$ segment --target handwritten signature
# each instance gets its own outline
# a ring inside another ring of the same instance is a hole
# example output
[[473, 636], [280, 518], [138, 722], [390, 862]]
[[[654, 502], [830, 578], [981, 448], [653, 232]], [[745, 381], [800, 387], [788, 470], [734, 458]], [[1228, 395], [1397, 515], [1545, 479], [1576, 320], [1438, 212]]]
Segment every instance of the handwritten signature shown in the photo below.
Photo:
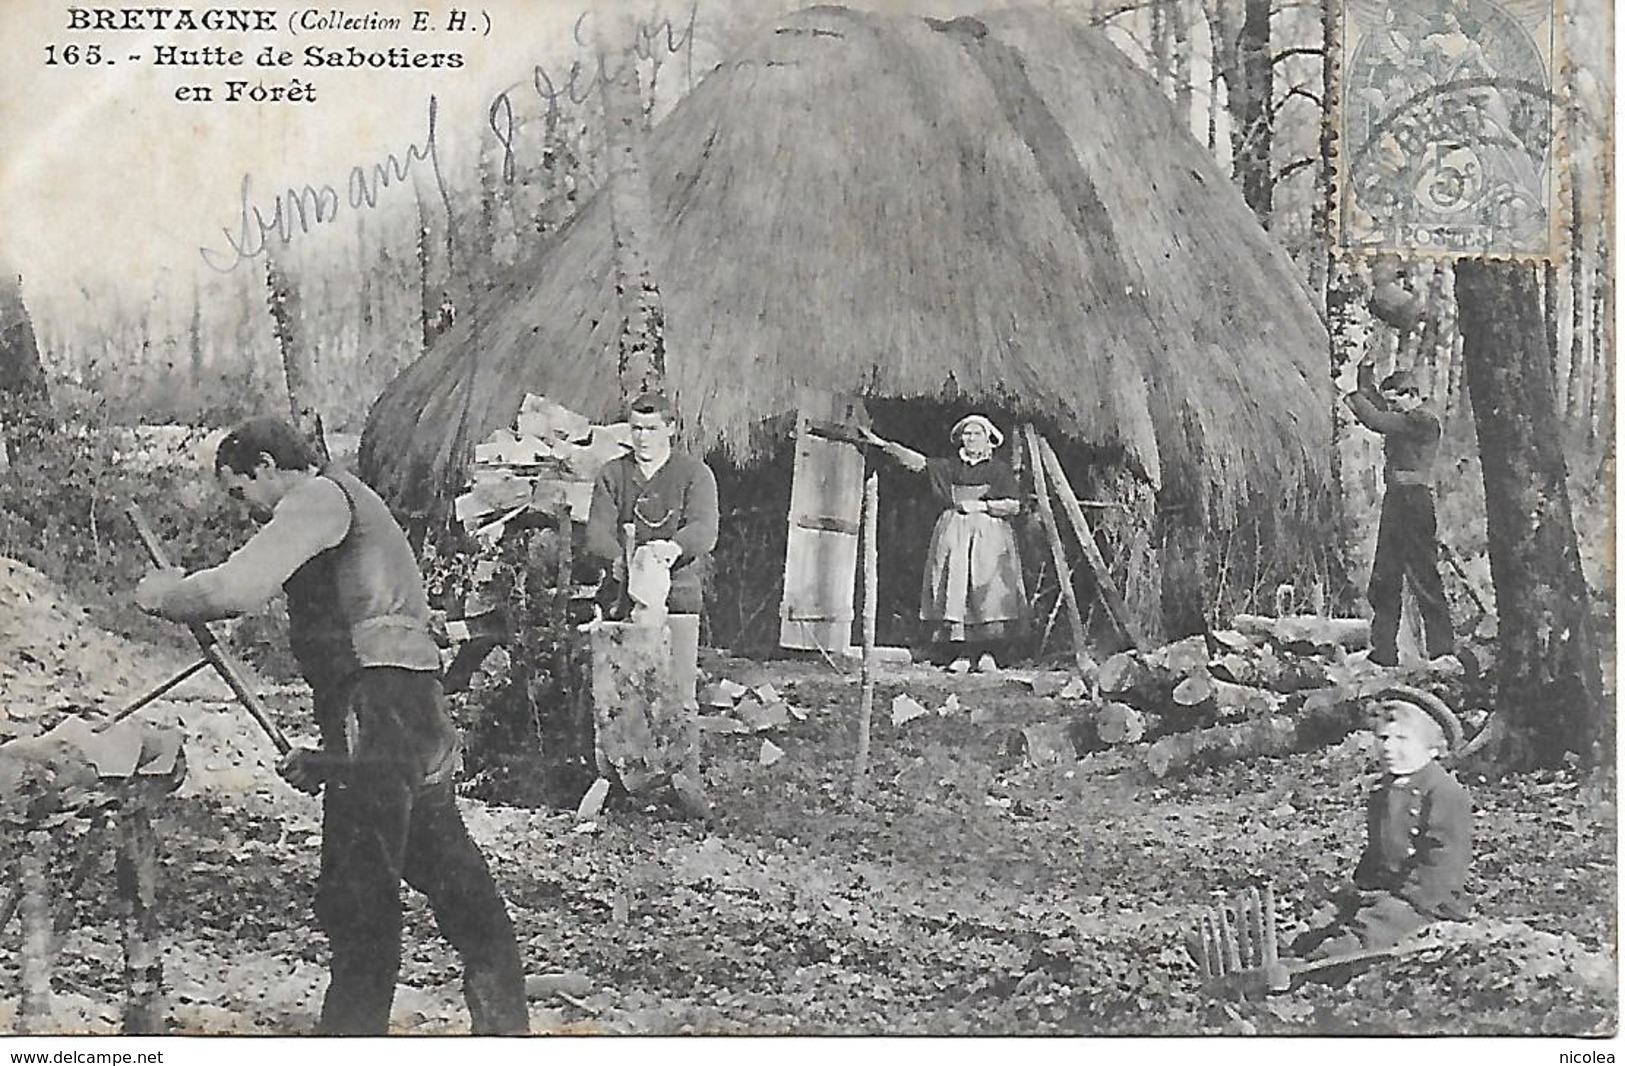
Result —
[[[699, 0], [694, 0], [681, 28], [668, 18], [634, 23], [630, 50], [619, 64], [608, 63], [602, 51], [589, 42], [584, 31], [590, 12], [579, 14], [572, 28], [572, 39], [581, 50], [594, 52], [596, 57], [589, 65], [574, 59], [557, 79], [542, 63], [533, 66], [531, 87], [545, 107], [545, 120], [550, 126], [561, 118], [565, 101], [576, 106], [586, 103], [597, 90], [626, 78], [638, 63], [655, 59], [659, 55], [683, 56], [692, 64]], [[497, 94], [488, 111], [488, 125], [503, 150], [502, 177], [505, 184], [515, 181], [515, 149], [517, 125], [513, 95], [517, 85]]]
[[[448, 220], [452, 214], [451, 198], [441, 166], [436, 135], [438, 103], [434, 95], [429, 96], [426, 134], [421, 142], [411, 144], [401, 156], [391, 152], [384, 160], [352, 166], [342, 195], [332, 184], [292, 186], [275, 196], [269, 205], [256, 204], [252, 174], [244, 173], [240, 184], [239, 213], [234, 228], [222, 228], [225, 247], [199, 247], [205, 265], [224, 274], [272, 250], [337, 219], [346, 203], [353, 212], [377, 207], [382, 190], [407, 180], [425, 163], [431, 170], [438, 195]], [[699, 0], [693, 0], [686, 19], [677, 24], [669, 19], [636, 22], [630, 49], [620, 63], [611, 63], [589, 42], [586, 30], [589, 12], [583, 12], [574, 23], [571, 37], [580, 49], [597, 54], [590, 64], [575, 59], [559, 77], [539, 63], [532, 70], [531, 87], [544, 106], [549, 124], [558, 121], [567, 101], [577, 107], [587, 102], [596, 90], [627, 77], [636, 65], [663, 55], [684, 56], [692, 63]], [[523, 83], [516, 83], [496, 96], [488, 111], [488, 125], [503, 149], [502, 178], [509, 185], [516, 177], [515, 147], [518, 127], [513, 94]]]
[[235, 233], [231, 228], [222, 229], [227, 249], [200, 247], [199, 252], [208, 267], [226, 274], [245, 262], [266, 254], [274, 241], [286, 245], [298, 235], [308, 234], [315, 228], [335, 221], [346, 202], [352, 211], [375, 208], [384, 189], [407, 180], [422, 163], [430, 167], [442, 205], [450, 218], [450, 197], [441, 168], [436, 137], [438, 100], [431, 94], [427, 109], [427, 132], [421, 143], [412, 143], [400, 157], [390, 152], [383, 161], [354, 165], [349, 172], [344, 199], [332, 184], [292, 186], [276, 196], [268, 209], [255, 204], [252, 175], [244, 173], [240, 187], [240, 212]]

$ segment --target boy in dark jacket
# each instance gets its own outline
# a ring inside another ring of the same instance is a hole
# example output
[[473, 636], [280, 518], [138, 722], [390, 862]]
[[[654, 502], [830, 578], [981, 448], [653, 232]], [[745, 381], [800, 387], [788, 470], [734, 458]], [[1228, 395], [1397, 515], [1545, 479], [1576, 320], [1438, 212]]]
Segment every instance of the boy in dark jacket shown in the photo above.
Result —
[[1367, 844], [1353, 875], [1353, 889], [1342, 902], [1336, 919], [1327, 927], [1304, 934], [1293, 944], [1293, 953], [1303, 958], [1318, 959], [1392, 946], [1411, 933], [1437, 920], [1460, 920], [1468, 914], [1462, 898], [1470, 858], [1471, 806], [1467, 791], [1435, 758], [1447, 750], [1446, 734], [1431, 710], [1418, 700], [1390, 690], [1378, 698], [1380, 752], [1386, 774], [1367, 799]]

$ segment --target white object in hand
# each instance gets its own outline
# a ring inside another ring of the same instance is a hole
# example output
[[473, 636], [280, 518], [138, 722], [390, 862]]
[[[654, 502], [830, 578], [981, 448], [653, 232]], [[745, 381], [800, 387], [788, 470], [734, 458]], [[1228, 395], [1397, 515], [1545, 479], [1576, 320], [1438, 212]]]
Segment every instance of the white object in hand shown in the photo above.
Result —
[[663, 624], [667, 616], [667, 600], [671, 582], [670, 569], [682, 550], [674, 541], [658, 540], [639, 545], [634, 552], [628, 582], [628, 593], [632, 602], [631, 619], [634, 624]]

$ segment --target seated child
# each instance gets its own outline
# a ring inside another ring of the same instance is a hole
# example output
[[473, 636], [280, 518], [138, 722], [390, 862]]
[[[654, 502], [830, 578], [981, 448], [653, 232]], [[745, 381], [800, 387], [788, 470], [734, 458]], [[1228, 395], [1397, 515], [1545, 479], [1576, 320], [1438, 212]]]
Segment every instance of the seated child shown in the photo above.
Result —
[[1433, 921], [1467, 917], [1461, 898], [1470, 859], [1471, 807], [1467, 790], [1434, 759], [1447, 750], [1446, 733], [1430, 709], [1398, 693], [1384, 692], [1377, 703], [1380, 751], [1386, 775], [1369, 796], [1367, 808], [1368, 843], [1353, 875], [1353, 886], [1331, 925], [1301, 935], [1292, 946], [1293, 955], [1314, 960], [1392, 946]]

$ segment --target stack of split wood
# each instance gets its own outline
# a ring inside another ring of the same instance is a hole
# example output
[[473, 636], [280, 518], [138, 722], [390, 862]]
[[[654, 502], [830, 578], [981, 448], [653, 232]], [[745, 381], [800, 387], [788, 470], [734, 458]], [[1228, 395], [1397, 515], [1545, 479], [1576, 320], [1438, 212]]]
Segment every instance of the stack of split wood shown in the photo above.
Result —
[[[808, 712], [780, 694], [770, 683], [751, 688], [725, 678], [706, 687], [698, 694], [702, 710], [699, 720], [700, 730], [707, 734], [740, 735], [775, 734], [789, 726], [792, 721], [805, 721]], [[783, 758], [785, 750], [763, 735], [758, 753], [758, 763], [769, 767]]]
[[[1360, 652], [1369, 642], [1369, 621], [1308, 615], [1268, 616], [1239, 614], [1228, 629], [1197, 635], [1147, 651], [1129, 650], [1109, 658], [1098, 671], [1099, 705], [1073, 721], [1072, 739], [1079, 752], [1141, 742], [1147, 767], [1158, 776], [1260, 755], [1276, 755], [1326, 746], [1369, 724], [1365, 704], [1368, 698], [1399, 681], [1416, 682], [1415, 673], [1371, 665]], [[1441, 668], [1431, 680], [1433, 688], [1451, 689], [1457, 678]]]
[[476, 447], [468, 487], [455, 501], [455, 514], [466, 530], [491, 539], [499, 538], [507, 522], [530, 510], [553, 516], [566, 503], [574, 522], [586, 521], [594, 481], [602, 465], [630, 450], [630, 433], [626, 422], [597, 426], [581, 415], [540, 395], [526, 395], [512, 430], [502, 428]]
[[700, 722], [703, 732], [729, 734], [758, 733], [787, 726], [792, 719], [799, 721], [807, 719], [807, 712], [784, 697], [769, 683], [752, 688], [726, 678], [704, 686], [698, 696], [702, 711]]

